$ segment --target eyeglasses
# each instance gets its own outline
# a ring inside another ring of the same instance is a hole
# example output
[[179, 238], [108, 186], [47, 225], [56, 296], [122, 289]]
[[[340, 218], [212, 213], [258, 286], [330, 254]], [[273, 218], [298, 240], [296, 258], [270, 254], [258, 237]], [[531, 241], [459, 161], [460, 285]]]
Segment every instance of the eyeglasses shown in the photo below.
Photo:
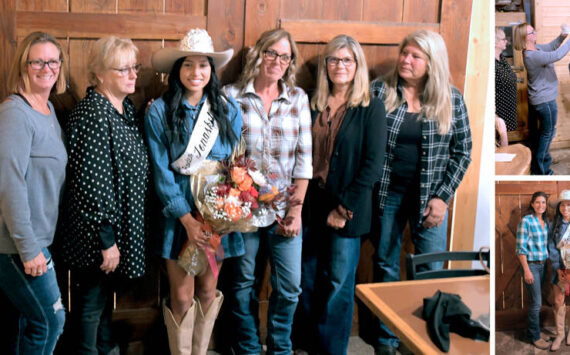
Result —
[[325, 58], [327, 64], [333, 66], [337, 66], [341, 63], [346, 67], [351, 67], [355, 62], [355, 60], [349, 57], [342, 58], [334, 57], [330, 56]]
[[287, 64], [292, 60], [292, 56], [291, 56], [287, 54], [278, 54], [276, 51], [272, 50], [266, 50], [262, 53], [264, 53], [264, 58], [268, 59], [272, 61], [276, 60], [278, 57], [281, 64]]
[[528, 33], [526, 34], [529, 35], [536, 34], [536, 31], [534, 30]]
[[42, 60], [32, 60], [27, 62], [30, 66], [31, 68], [35, 70], [39, 70], [43, 69], [46, 65], [51, 69], [59, 69], [61, 65], [62, 61], [60, 60], [50, 60], [46, 61]]
[[120, 68], [110, 68], [113, 70], [117, 72], [119, 76], [123, 77], [124, 76], [128, 75], [130, 71], [133, 71], [135, 74], [139, 72], [142, 66], [141, 64], [136, 64], [130, 67]]

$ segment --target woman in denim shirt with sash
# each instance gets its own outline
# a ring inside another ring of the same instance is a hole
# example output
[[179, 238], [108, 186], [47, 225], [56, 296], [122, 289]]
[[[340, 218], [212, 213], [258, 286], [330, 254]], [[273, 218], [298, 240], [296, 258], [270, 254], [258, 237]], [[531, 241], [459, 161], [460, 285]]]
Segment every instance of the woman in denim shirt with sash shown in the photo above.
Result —
[[[213, 326], [224, 297], [216, 288], [217, 279], [210, 267], [194, 277], [176, 263], [186, 239], [202, 248], [209, 241], [202, 224], [192, 216], [195, 206], [190, 187], [190, 177], [173, 167], [172, 163], [185, 156], [193, 133], [199, 132], [201, 110], [209, 110], [219, 129], [211, 150], [206, 159], [218, 161], [229, 158], [241, 135], [242, 122], [240, 110], [235, 102], [221, 93], [216, 71], [230, 60], [234, 50], [214, 52], [211, 39], [205, 30], [195, 29], [190, 31], [180, 43], [178, 48], [164, 48], [154, 53], [152, 60], [153, 67], [159, 72], [170, 73], [167, 92], [150, 106], [145, 119], [145, 130], [149, 146], [156, 192], [162, 204], [162, 235], [158, 238], [154, 251], [165, 259], [170, 287], [170, 302], [163, 302], [164, 318], [168, 333], [171, 354], [206, 354]], [[239, 233], [221, 239], [225, 258], [244, 254], [243, 242]]]

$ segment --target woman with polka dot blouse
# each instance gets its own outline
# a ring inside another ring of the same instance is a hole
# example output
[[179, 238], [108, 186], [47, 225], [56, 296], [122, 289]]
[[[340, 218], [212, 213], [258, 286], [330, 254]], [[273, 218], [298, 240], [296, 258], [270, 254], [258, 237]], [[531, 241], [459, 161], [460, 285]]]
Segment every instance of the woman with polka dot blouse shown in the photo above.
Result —
[[74, 278], [71, 313], [72, 329], [77, 332], [74, 353], [83, 354], [109, 353], [116, 347], [111, 338], [110, 325], [113, 302], [112, 295], [118, 280], [138, 278], [145, 274], [145, 216], [149, 175], [148, 157], [142, 134], [135, 119], [133, 103], [126, 96], [135, 92], [135, 83], [140, 65], [136, 63], [138, 50], [131, 40], [112, 36], [95, 41], [88, 62], [89, 80], [94, 86], [88, 88], [86, 96], [71, 112], [66, 129], [69, 156], [68, 177], [66, 184], [66, 218], [62, 231], [62, 256], [72, 270]]
[[[212, 41], [206, 30], [193, 29], [181, 41], [178, 48], [163, 48], [153, 54], [152, 65], [158, 72], [169, 73], [168, 88], [165, 94], [151, 105], [145, 118], [145, 131], [148, 141], [156, 192], [162, 204], [162, 234], [157, 240], [155, 252], [164, 258], [170, 287], [170, 300], [163, 301], [163, 313], [168, 335], [171, 354], [185, 354], [202, 355], [206, 354], [213, 326], [223, 299], [222, 293], [216, 290], [217, 280], [210, 266], [194, 277], [176, 263], [184, 242], [188, 240], [201, 248], [208, 243], [208, 235], [201, 224], [192, 214], [196, 209], [190, 187], [190, 173], [199, 166], [202, 159], [220, 161], [229, 158], [240, 137], [242, 125], [240, 110], [236, 102], [221, 93], [216, 71], [230, 60], [233, 53], [232, 49], [221, 52], [214, 52]], [[240, 233], [221, 238], [225, 258], [245, 253]]]
[[506, 48], [508, 41], [503, 30], [498, 27], [495, 30], [495, 107], [496, 129], [499, 134], [499, 145], [504, 146], [508, 145], [507, 131], [514, 131], [517, 127], [517, 77], [504, 57], [502, 53]]

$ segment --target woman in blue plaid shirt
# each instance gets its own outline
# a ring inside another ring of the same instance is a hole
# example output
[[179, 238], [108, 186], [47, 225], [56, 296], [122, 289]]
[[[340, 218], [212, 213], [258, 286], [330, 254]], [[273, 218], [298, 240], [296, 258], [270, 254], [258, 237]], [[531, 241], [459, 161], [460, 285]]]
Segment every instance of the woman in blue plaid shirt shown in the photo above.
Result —
[[533, 194], [531, 200], [527, 213], [520, 222], [517, 229], [516, 240], [516, 253], [521, 264], [522, 272], [524, 279], [524, 283], [529, 295], [529, 304], [527, 328], [528, 337], [535, 346], [540, 349], [548, 349], [551, 344], [540, 338], [539, 314], [542, 302], [541, 295], [541, 289], [545, 276], [545, 262], [548, 257], [547, 243], [548, 239], [548, 224], [545, 219], [547, 196], [545, 192], [539, 191]]
[[[447, 245], [447, 205], [461, 181], [470, 162], [471, 136], [467, 112], [462, 95], [451, 83], [446, 46], [441, 36], [433, 31], [419, 30], [408, 35], [400, 45], [397, 64], [393, 72], [383, 81], [375, 81], [372, 85], [372, 95], [382, 99], [386, 108], [387, 116], [388, 139], [385, 158], [379, 184], [377, 224], [375, 235], [378, 239], [375, 258], [378, 266], [375, 281], [382, 282], [400, 280], [399, 263], [402, 237], [405, 226], [409, 220], [416, 254], [426, 253], [445, 250]], [[380, 354], [394, 354], [400, 340], [381, 322], [375, 351]], [[427, 266], [431, 269], [442, 268], [444, 263], [431, 263]]]

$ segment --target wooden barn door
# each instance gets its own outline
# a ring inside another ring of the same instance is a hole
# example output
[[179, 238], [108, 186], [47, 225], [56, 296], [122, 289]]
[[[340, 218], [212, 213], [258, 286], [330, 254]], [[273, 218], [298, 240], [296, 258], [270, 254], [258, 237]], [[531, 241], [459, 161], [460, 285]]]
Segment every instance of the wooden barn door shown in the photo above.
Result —
[[[526, 319], [528, 300], [520, 270], [520, 264], [515, 253], [516, 237], [516, 232], [518, 224], [528, 208], [532, 194], [537, 191], [543, 191], [548, 194], [550, 200], [553, 201], [563, 189], [570, 189], [570, 181], [500, 181], [495, 184], [495, 258], [495, 322], [497, 330], [524, 328], [526, 324]], [[550, 287], [543, 287], [543, 305], [552, 305], [552, 299], [550, 293]], [[553, 218], [556, 206], [549, 201], [547, 211], [548, 218]], [[549, 309], [542, 309], [541, 319], [553, 319]], [[550, 285], [546, 281], [545, 286]]]

